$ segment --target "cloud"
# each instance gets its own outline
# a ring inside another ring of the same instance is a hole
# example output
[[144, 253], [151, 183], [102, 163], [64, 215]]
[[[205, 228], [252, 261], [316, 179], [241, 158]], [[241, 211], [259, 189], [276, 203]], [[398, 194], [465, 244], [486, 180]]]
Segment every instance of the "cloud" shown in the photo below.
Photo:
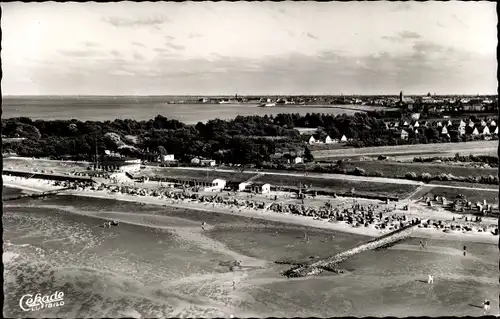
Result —
[[102, 89], [118, 91], [107, 92], [115, 94], [139, 91], [143, 94], [213, 94], [217, 92], [246, 91], [245, 94], [324, 94], [353, 93], [376, 94], [401, 91], [420, 92], [434, 91], [453, 94], [457, 89], [463, 92], [483, 92], [484, 88], [491, 88], [496, 78], [496, 56], [480, 58], [475, 55], [469, 57], [463, 51], [440, 44], [427, 41], [417, 41], [411, 48], [411, 52], [401, 53], [390, 53], [386, 52], [354, 56], [346, 52], [334, 50], [324, 51], [316, 55], [308, 55], [299, 53], [281, 54], [259, 58], [238, 58], [214, 53], [210, 59], [196, 58], [178, 58], [166, 55], [171, 53], [168, 48], [156, 48], [152, 50], [163, 53], [147, 64], [129, 57], [125, 58], [88, 59], [82, 64], [79, 59], [70, 59], [56, 65], [37, 64], [34, 68], [39, 84], [42, 79], [48, 79], [46, 86], [50, 89], [78, 87], [97, 95]]
[[145, 59], [143, 55], [137, 52], [134, 52], [133, 55], [134, 59], [137, 60], [143, 60]]
[[146, 48], [146, 45], [142, 44], [144, 43], [136, 42], [132, 42], [133, 47], [134, 46]]
[[468, 29], [467, 24], [464, 23], [463, 20], [461, 20], [455, 13], [453, 14], [452, 15], [453, 20], [455, 20], [460, 26], [461, 27], [466, 29], [467, 27]]
[[184, 50], [185, 48], [185, 47], [181, 45], [177, 45], [172, 43], [166, 43], [166, 46], [172, 49], [180, 51], [178, 50]]
[[169, 40], [173, 40], [177, 39], [173, 36], [167, 35], [168, 36], [164, 36]]
[[170, 50], [163, 48], [154, 48], [153, 50], [156, 52], [162, 53], [165, 52], [170, 52]]
[[100, 46], [100, 44], [95, 42], [87, 41], [85, 43], [86, 48], [87, 47], [96, 47]]
[[111, 75], [118, 76], [136, 76], [136, 74], [128, 71], [122, 70], [113, 70], [115, 71], [111, 71], [107, 74]]
[[310, 38], [315, 40], [319, 40], [318, 39], [314, 34], [307, 32], [305, 35]]
[[83, 58], [92, 57], [97, 57], [102, 55], [102, 52], [94, 50], [68, 50], [60, 49], [62, 50], [58, 50], [59, 54], [60, 54], [67, 57], [79, 57]]
[[131, 19], [115, 17], [107, 17], [102, 20], [116, 27], [131, 27], [150, 26], [157, 27], [162, 24], [169, 21], [169, 19], [165, 17], [141, 18], [143, 19]]
[[188, 36], [189, 39], [200, 38], [204, 37], [203, 36], [202, 34], [196, 33], [190, 33]]
[[111, 49], [110, 54], [116, 57], [122, 57], [122, 54], [117, 50], [112, 50]]
[[383, 36], [380, 38], [387, 40], [395, 42], [403, 42], [409, 40], [420, 39], [421, 37], [421, 35], [415, 32], [407, 31], [402, 31], [397, 34], [393, 36]]

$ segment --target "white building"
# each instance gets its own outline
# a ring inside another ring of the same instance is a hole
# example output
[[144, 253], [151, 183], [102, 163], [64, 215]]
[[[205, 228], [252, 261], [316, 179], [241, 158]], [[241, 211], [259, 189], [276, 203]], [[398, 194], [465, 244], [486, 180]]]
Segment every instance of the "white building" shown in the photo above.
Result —
[[120, 166], [119, 169], [120, 172], [130, 172], [139, 171], [140, 169], [141, 164], [139, 163], [133, 163], [135, 164], [131, 164]]
[[466, 131], [465, 127], [458, 127], [458, 129], [457, 129], [460, 136], [464, 135], [466, 132]]
[[411, 116], [411, 118], [415, 120], [419, 120], [420, 117], [420, 113], [412, 113]]
[[163, 162], [164, 161], [175, 161], [175, 159], [174, 154], [170, 154], [166, 155], [159, 155], [159, 161]]
[[344, 135], [342, 135], [341, 139], [339, 140], [343, 143], [347, 142], [347, 137]]
[[238, 191], [241, 192], [246, 190], [249, 185], [250, 187], [251, 183], [252, 182], [243, 182], [238, 184]]
[[211, 167], [216, 166], [216, 162], [215, 160], [207, 159], [202, 159], [204, 160], [200, 160], [200, 165], [205, 166], [209, 166]]
[[308, 139], [308, 143], [311, 145], [315, 143], [316, 143], [316, 141], [314, 137], [312, 136]]
[[127, 159], [129, 160], [125, 160], [125, 163], [137, 164], [141, 164], [141, 159]]
[[489, 128], [486, 126], [482, 127], [481, 126], [480, 133], [482, 135], [491, 135]]
[[303, 163], [303, 158], [301, 157], [296, 157], [293, 159], [293, 163], [296, 164]]
[[212, 167], [216, 165], [216, 164], [215, 160], [206, 159], [194, 158], [191, 160], [191, 164], [195, 165], [208, 166], [212, 166]]
[[211, 187], [207, 187], [203, 190], [206, 191], [210, 191], [214, 192], [223, 190], [225, 187], [227, 182], [225, 180], [219, 179], [214, 179]]
[[271, 185], [267, 183], [254, 183], [256, 184], [252, 185], [252, 191], [256, 192], [257, 193], [265, 194], [270, 193]]
[[334, 143], [334, 140], [331, 139], [330, 136], [327, 135], [324, 142], [326, 144], [330, 144]]

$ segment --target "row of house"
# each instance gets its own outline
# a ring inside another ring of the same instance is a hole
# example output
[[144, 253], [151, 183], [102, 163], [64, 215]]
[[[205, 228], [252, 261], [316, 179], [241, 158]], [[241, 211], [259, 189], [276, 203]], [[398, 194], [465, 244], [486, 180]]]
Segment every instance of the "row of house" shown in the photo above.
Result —
[[247, 191], [252, 192], [263, 194], [267, 194], [270, 193], [271, 189], [271, 185], [269, 183], [253, 182], [240, 182], [242, 183], [238, 183], [236, 188], [236, 183], [232, 184], [230, 188], [233, 190], [237, 190], [239, 192], [243, 192]]
[[216, 166], [216, 161], [211, 159], [202, 159], [204, 158], [194, 157], [196, 158], [191, 159], [191, 164], [201, 166], [205, 166], [212, 167]]
[[469, 120], [467, 122], [463, 120], [453, 120], [437, 121], [430, 123], [427, 121], [418, 121], [414, 120], [410, 121], [403, 120], [403, 121], [386, 124], [386, 127], [393, 130], [396, 138], [407, 139], [410, 131], [412, 131], [417, 134], [422, 134], [424, 129], [429, 127], [433, 127], [437, 128], [442, 136], [450, 136], [451, 133], [460, 136], [466, 135], [477, 136], [483, 136], [498, 135], [498, 128], [495, 121], [492, 119], [487, 120], [483, 120], [476, 122]]
[[351, 140], [347, 138], [346, 135], [341, 135], [343, 136], [339, 139], [332, 139], [328, 134], [326, 137], [322, 138], [316, 137], [313, 135], [307, 135], [306, 134], [305, 139], [309, 145], [320, 144], [330, 144], [345, 143]]
[[410, 120], [402, 120], [394, 122], [385, 122], [386, 128], [388, 129], [392, 128], [407, 127], [413, 128], [424, 127], [445, 127], [449, 126], [460, 127], [464, 127], [468, 126], [471, 127], [482, 126], [496, 127], [497, 125], [496, 120], [492, 119], [481, 120], [477, 122], [475, 122], [470, 119], [463, 120], [463, 119], [458, 120], [454, 120], [446, 119], [442, 121], [428, 121], [426, 120], [420, 121], [417, 119], [413, 118]]
[[[251, 181], [241, 182], [229, 182], [225, 180], [217, 178], [218, 179], [200, 179], [178, 178], [167, 178], [169, 177], [160, 179], [161, 182], [170, 184], [175, 185], [191, 187], [197, 187], [201, 188], [204, 192], [220, 192], [224, 190], [236, 191], [241, 192], [253, 192], [263, 194], [268, 194], [271, 190], [271, 185], [268, 183], [264, 183]], [[148, 179], [144, 177], [141, 178], [142, 181], [147, 181]]]
[[[280, 162], [284, 164], [300, 164], [304, 163], [304, 161], [303, 157], [295, 155], [284, 154], [279, 152], [272, 155], [271, 156], [271, 160], [274, 162]], [[290, 156], [285, 156], [288, 155]]]

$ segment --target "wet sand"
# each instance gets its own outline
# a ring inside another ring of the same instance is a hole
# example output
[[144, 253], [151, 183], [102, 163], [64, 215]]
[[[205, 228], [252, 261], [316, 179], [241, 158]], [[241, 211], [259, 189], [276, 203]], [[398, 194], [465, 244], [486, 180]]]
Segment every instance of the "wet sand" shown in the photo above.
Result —
[[[426, 251], [418, 249], [418, 239], [412, 239], [388, 249], [363, 253], [343, 264], [347, 272], [342, 275], [326, 275], [310, 278], [288, 279], [278, 274], [288, 266], [273, 264], [276, 259], [324, 256], [353, 246], [367, 239], [363, 236], [220, 213], [71, 196], [59, 196], [51, 198], [4, 203], [4, 257], [6, 280], [5, 317], [121, 317], [125, 316], [142, 317], [230, 316], [251, 317], [271, 316], [284, 317], [307, 316], [400, 316], [483, 315], [482, 309], [470, 305], [480, 305], [485, 298], [492, 301], [491, 314], [498, 313], [498, 251], [495, 244], [467, 243], [469, 255], [464, 258], [461, 253], [462, 241], [429, 240]], [[62, 307], [27, 314], [21, 312], [18, 304], [20, 296], [27, 292], [63, 290], [68, 302]], [[222, 262], [241, 259], [245, 268], [232, 272]], [[121, 220], [120, 226], [107, 229], [99, 227], [104, 218]], [[429, 273], [435, 276], [435, 285], [424, 283]], [[201, 231], [201, 221], [207, 221], [207, 230]], [[308, 244], [304, 239], [304, 231], [310, 237]]]

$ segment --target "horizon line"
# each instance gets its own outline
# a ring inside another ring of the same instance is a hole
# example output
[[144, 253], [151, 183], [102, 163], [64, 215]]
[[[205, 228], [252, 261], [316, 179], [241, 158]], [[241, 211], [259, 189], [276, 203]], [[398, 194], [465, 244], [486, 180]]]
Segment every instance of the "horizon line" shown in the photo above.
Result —
[[[3, 94], [3, 98], [10, 97], [83, 97], [232, 97], [239, 96], [237, 97], [272, 96], [288, 96], [292, 97], [301, 96], [306, 96], [325, 97], [330, 96], [334, 97], [341, 96], [399, 96], [400, 93], [385, 94], [383, 93], [378, 93], [376, 94], [198, 94], [157, 94], [145, 95], [137, 94], [133, 95], [123, 94]], [[496, 93], [455, 93], [431, 94], [431, 96], [497, 96], [498, 92]], [[403, 96], [424, 96], [429, 93], [406, 93], [403, 91]]]

